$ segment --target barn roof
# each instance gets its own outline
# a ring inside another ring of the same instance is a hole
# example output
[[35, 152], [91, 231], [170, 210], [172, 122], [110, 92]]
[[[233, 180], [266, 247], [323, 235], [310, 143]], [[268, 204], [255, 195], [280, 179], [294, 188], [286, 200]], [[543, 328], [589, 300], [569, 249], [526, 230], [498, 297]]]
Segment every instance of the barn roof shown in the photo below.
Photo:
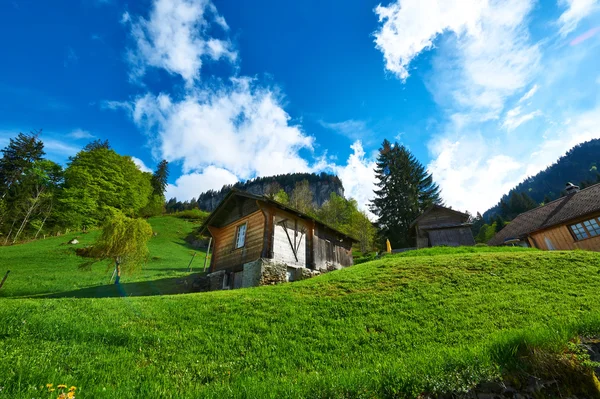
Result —
[[[443, 206], [434, 204], [429, 207], [418, 217], [411, 223], [410, 227], [413, 227], [429, 213], [434, 210], [444, 210], [452, 212], [462, 217], [463, 217], [463, 221], [462, 225], [467, 224], [470, 216], [466, 213], [460, 212]], [[439, 226], [442, 227], [454, 227], [460, 225], [453, 225], [451, 226]]]
[[227, 203], [234, 197], [243, 197], [268, 203], [278, 208], [294, 214], [303, 219], [310, 220], [354, 242], [358, 242], [359, 240], [340, 231], [318, 220], [311, 216], [301, 212], [293, 208], [278, 202], [265, 196], [252, 194], [251, 193], [233, 188], [223, 199], [206, 220], [200, 228], [200, 233], [202, 233], [219, 214], [224, 210]]
[[600, 212], [600, 184], [596, 184], [580, 191], [560, 198], [547, 204], [523, 213], [519, 215], [513, 220], [492, 239], [487, 243], [490, 245], [501, 245], [507, 240], [524, 238], [527, 235], [536, 231], [563, 224], [571, 220], [576, 219], [595, 212]]

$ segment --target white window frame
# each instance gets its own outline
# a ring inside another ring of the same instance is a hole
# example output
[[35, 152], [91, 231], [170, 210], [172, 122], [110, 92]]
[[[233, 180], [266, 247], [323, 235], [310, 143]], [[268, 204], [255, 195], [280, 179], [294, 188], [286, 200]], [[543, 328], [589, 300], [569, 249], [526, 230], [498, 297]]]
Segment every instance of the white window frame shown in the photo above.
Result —
[[[234, 238], [234, 250], [236, 250], [244, 247], [245, 245], [246, 240], [247, 236], [247, 227], [248, 223], [246, 222], [241, 224], [236, 227], [236, 232]], [[241, 232], [243, 227], [243, 238], [241, 244], [240, 243], [240, 230]]]

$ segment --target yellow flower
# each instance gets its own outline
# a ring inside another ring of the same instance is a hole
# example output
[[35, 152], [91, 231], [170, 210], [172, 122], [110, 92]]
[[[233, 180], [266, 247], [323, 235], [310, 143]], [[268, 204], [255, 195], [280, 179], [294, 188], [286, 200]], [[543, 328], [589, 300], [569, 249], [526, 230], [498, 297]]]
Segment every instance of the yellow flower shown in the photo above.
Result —
[[68, 389], [71, 391], [75, 391], [76, 389], [76, 387], [74, 386], [72, 386]]
[[75, 397], [75, 393], [72, 391], [71, 391], [67, 394], [67, 398], [70, 399], [76, 398]]
[[51, 392], [56, 391], [54, 390], [56, 389], [52, 388], [48, 390], [50, 391], [48, 392]]
[[56, 386], [58, 387], [56, 388], [61, 389], [65, 389], [67, 386], [64, 384], [60, 384]]
[[62, 393], [56, 398], [59, 399], [66, 399], [66, 397], [64, 393]]
[[50, 388], [54, 385], [50, 383], [45, 386], [48, 388]]

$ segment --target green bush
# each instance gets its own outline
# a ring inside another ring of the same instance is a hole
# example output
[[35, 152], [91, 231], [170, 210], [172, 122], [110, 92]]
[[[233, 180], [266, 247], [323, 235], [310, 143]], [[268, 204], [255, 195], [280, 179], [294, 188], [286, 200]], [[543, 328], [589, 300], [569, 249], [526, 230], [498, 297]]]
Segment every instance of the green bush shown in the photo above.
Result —
[[199, 209], [190, 209], [192, 210], [187, 210], [176, 212], [170, 215], [178, 218], [197, 221], [202, 223], [206, 220], [210, 213], [203, 211]]

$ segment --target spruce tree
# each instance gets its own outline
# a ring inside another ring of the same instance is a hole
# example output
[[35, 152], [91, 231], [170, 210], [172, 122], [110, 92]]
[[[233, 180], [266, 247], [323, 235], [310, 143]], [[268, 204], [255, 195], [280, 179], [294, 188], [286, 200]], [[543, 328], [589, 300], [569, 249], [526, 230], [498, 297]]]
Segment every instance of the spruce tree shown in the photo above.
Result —
[[157, 168], [152, 177], [151, 181], [153, 189], [153, 194], [163, 197], [165, 193], [168, 182], [169, 171], [168, 168], [168, 162], [163, 159], [157, 166]]
[[375, 194], [375, 198], [372, 202], [371, 207], [372, 212], [379, 217], [378, 225], [382, 239], [389, 239], [393, 248], [414, 247], [414, 237], [411, 237], [410, 224], [426, 209], [432, 205], [441, 203], [439, 186], [433, 182], [432, 174], [427, 173], [425, 168], [410, 152], [407, 148], [396, 143], [392, 145], [388, 140], [384, 140], [380, 149], [375, 171], [377, 180]]

